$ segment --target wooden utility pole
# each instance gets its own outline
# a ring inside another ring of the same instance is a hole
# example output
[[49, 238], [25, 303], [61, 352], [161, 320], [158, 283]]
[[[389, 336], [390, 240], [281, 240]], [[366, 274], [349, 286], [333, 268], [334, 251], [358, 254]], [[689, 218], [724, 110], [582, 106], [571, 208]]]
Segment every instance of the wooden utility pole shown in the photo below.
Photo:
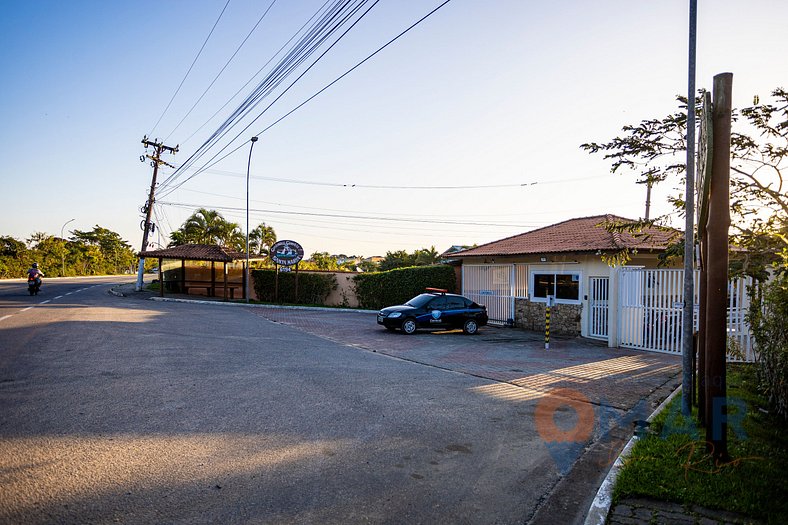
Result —
[[726, 374], [727, 328], [728, 250], [729, 246], [728, 233], [730, 222], [730, 158], [732, 102], [732, 72], [715, 75], [713, 86], [713, 149], [708, 222], [707, 227], [708, 245], [706, 250], [707, 258], [707, 289], [706, 325], [705, 400], [706, 441], [715, 459], [724, 461], [728, 457], [727, 444]]
[[714, 147], [713, 138], [713, 126], [711, 93], [705, 92], [703, 96], [702, 117], [700, 128], [698, 183], [699, 188], [697, 201], [698, 215], [698, 239], [700, 247], [699, 309], [698, 316], [697, 364], [698, 394], [697, 404], [698, 408], [698, 417], [701, 423], [705, 427], [707, 422], [706, 417], [706, 324], [708, 261], [708, 234], [707, 230], [709, 206], [710, 187]]
[[[154, 195], [155, 191], [159, 165], [163, 164], [169, 167], [174, 168], [175, 167], [160, 159], [163, 152], [177, 153], [178, 149], [177, 144], [175, 148], [164, 145], [157, 140], [153, 141], [144, 136], [142, 143], [146, 149], [153, 146], [154, 150], [152, 155], [146, 154], [140, 157], [141, 160], [150, 159], [153, 170], [152, 180], [147, 203], [143, 209], [145, 213], [145, 218], [143, 226], [143, 237], [142, 241], [141, 252], [146, 251], [148, 246], [148, 236], [151, 229], [151, 218], [153, 206], [155, 199]], [[143, 285], [144, 263], [144, 258], [141, 257], [139, 261], [137, 281], [135, 289], [140, 292]]]

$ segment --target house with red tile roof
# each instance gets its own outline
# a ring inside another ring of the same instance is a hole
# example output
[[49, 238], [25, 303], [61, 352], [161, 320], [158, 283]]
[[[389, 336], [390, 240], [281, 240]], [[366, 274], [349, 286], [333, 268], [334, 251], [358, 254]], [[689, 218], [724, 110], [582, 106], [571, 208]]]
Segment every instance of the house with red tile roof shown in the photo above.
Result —
[[491, 320], [531, 330], [543, 331], [545, 327], [545, 308], [551, 302], [551, 332], [586, 336], [607, 340], [613, 345], [616, 325], [617, 274], [622, 267], [610, 265], [605, 261], [625, 251], [630, 255], [625, 267], [656, 268], [661, 254], [673, 243], [682, 240], [683, 233], [676, 229], [653, 227], [634, 233], [621, 230], [607, 231], [605, 224], [627, 224], [635, 221], [614, 215], [600, 215], [572, 219], [451, 254], [453, 259], [462, 261], [462, 294], [487, 307]]

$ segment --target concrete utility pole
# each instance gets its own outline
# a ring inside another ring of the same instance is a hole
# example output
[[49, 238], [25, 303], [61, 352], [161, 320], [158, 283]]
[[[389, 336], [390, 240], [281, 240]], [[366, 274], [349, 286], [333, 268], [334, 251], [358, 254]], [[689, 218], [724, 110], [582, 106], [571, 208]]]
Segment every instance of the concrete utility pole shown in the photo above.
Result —
[[249, 189], [250, 169], [252, 153], [254, 145], [258, 138], [257, 136], [252, 136], [251, 141], [247, 170], [246, 185], [246, 265], [244, 277], [244, 294], [246, 302], [249, 303], [250, 299], [250, 285], [249, 281], [251, 280], [250, 262], [249, 251], [249, 234], [250, 230], [249, 221]]
[[694, 342], [693, 338], [694, 296], [694, 189], [695, 167], [695, 89], [696, 53], [697, 0], [690, 0], [689, 19], [688, 100], [686, 177], [685, 196], [685, 232], [683, 289], [684, 301], [682, 319], [682, 414], [688, 417], [691, 413], [693, 378], [693, 364]]
[[[145, 214], [141, 252], [146, 251], [148, 246], [148, 235], [151, 229], [151, 218], [153, 206], [155, 199], [154, 197], [159, 165], [163, 164], [169, 167], [174, 168], [175, 167], [161, 160], [161, 154], [164, 152], [177, 153], [179, 147], [169, 147], [157, 141], [151, 141], [145, 136], [142, 142], [146, 149], [153, 146], [154, 150], [153, 155], [145, 155], [141, 157], [141, 161], [146, 158], [150, 159], [153, 170], [152, 180], [147, 203], [144, 208]], [[144, 265], [144, 258], [140, 258], [139, 263], [137, 281], [135, 288], [136, 291], [141, 291], [143, 285]]]
[[62, 267], [61, 272], [61, 276], [65, 276], [65, 247], [64, 230], [66, 225], [75, 220], [75, 218], [73, 218], [64, 223], [61, 229], [61, 234], [60, 238], [64, 243], [63, 250], [61, 256]]

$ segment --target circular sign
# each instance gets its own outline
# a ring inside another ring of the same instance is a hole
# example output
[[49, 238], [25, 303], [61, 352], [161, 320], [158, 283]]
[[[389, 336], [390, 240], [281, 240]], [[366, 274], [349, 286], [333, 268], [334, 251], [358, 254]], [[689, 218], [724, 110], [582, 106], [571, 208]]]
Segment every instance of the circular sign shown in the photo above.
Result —
[[296, 264], [302, 260], [304, 253], [304, 251], [300, 244], [291, 240], [282, 240], [277, 242], [271, 247], [270, 254], [270, 258], [275, 264], [285, 266], [291, 266]]

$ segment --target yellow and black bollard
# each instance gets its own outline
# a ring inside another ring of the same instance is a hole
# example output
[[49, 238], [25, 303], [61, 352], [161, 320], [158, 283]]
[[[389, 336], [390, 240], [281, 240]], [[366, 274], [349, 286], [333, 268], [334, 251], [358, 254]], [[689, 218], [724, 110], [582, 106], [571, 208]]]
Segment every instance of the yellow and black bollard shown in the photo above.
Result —
[[553, 297], [548, 295], [547, 299], [545, 315], [545, 350], [549, 350], [550, 332], [550, 326], [551, 308], [553, 301]]

